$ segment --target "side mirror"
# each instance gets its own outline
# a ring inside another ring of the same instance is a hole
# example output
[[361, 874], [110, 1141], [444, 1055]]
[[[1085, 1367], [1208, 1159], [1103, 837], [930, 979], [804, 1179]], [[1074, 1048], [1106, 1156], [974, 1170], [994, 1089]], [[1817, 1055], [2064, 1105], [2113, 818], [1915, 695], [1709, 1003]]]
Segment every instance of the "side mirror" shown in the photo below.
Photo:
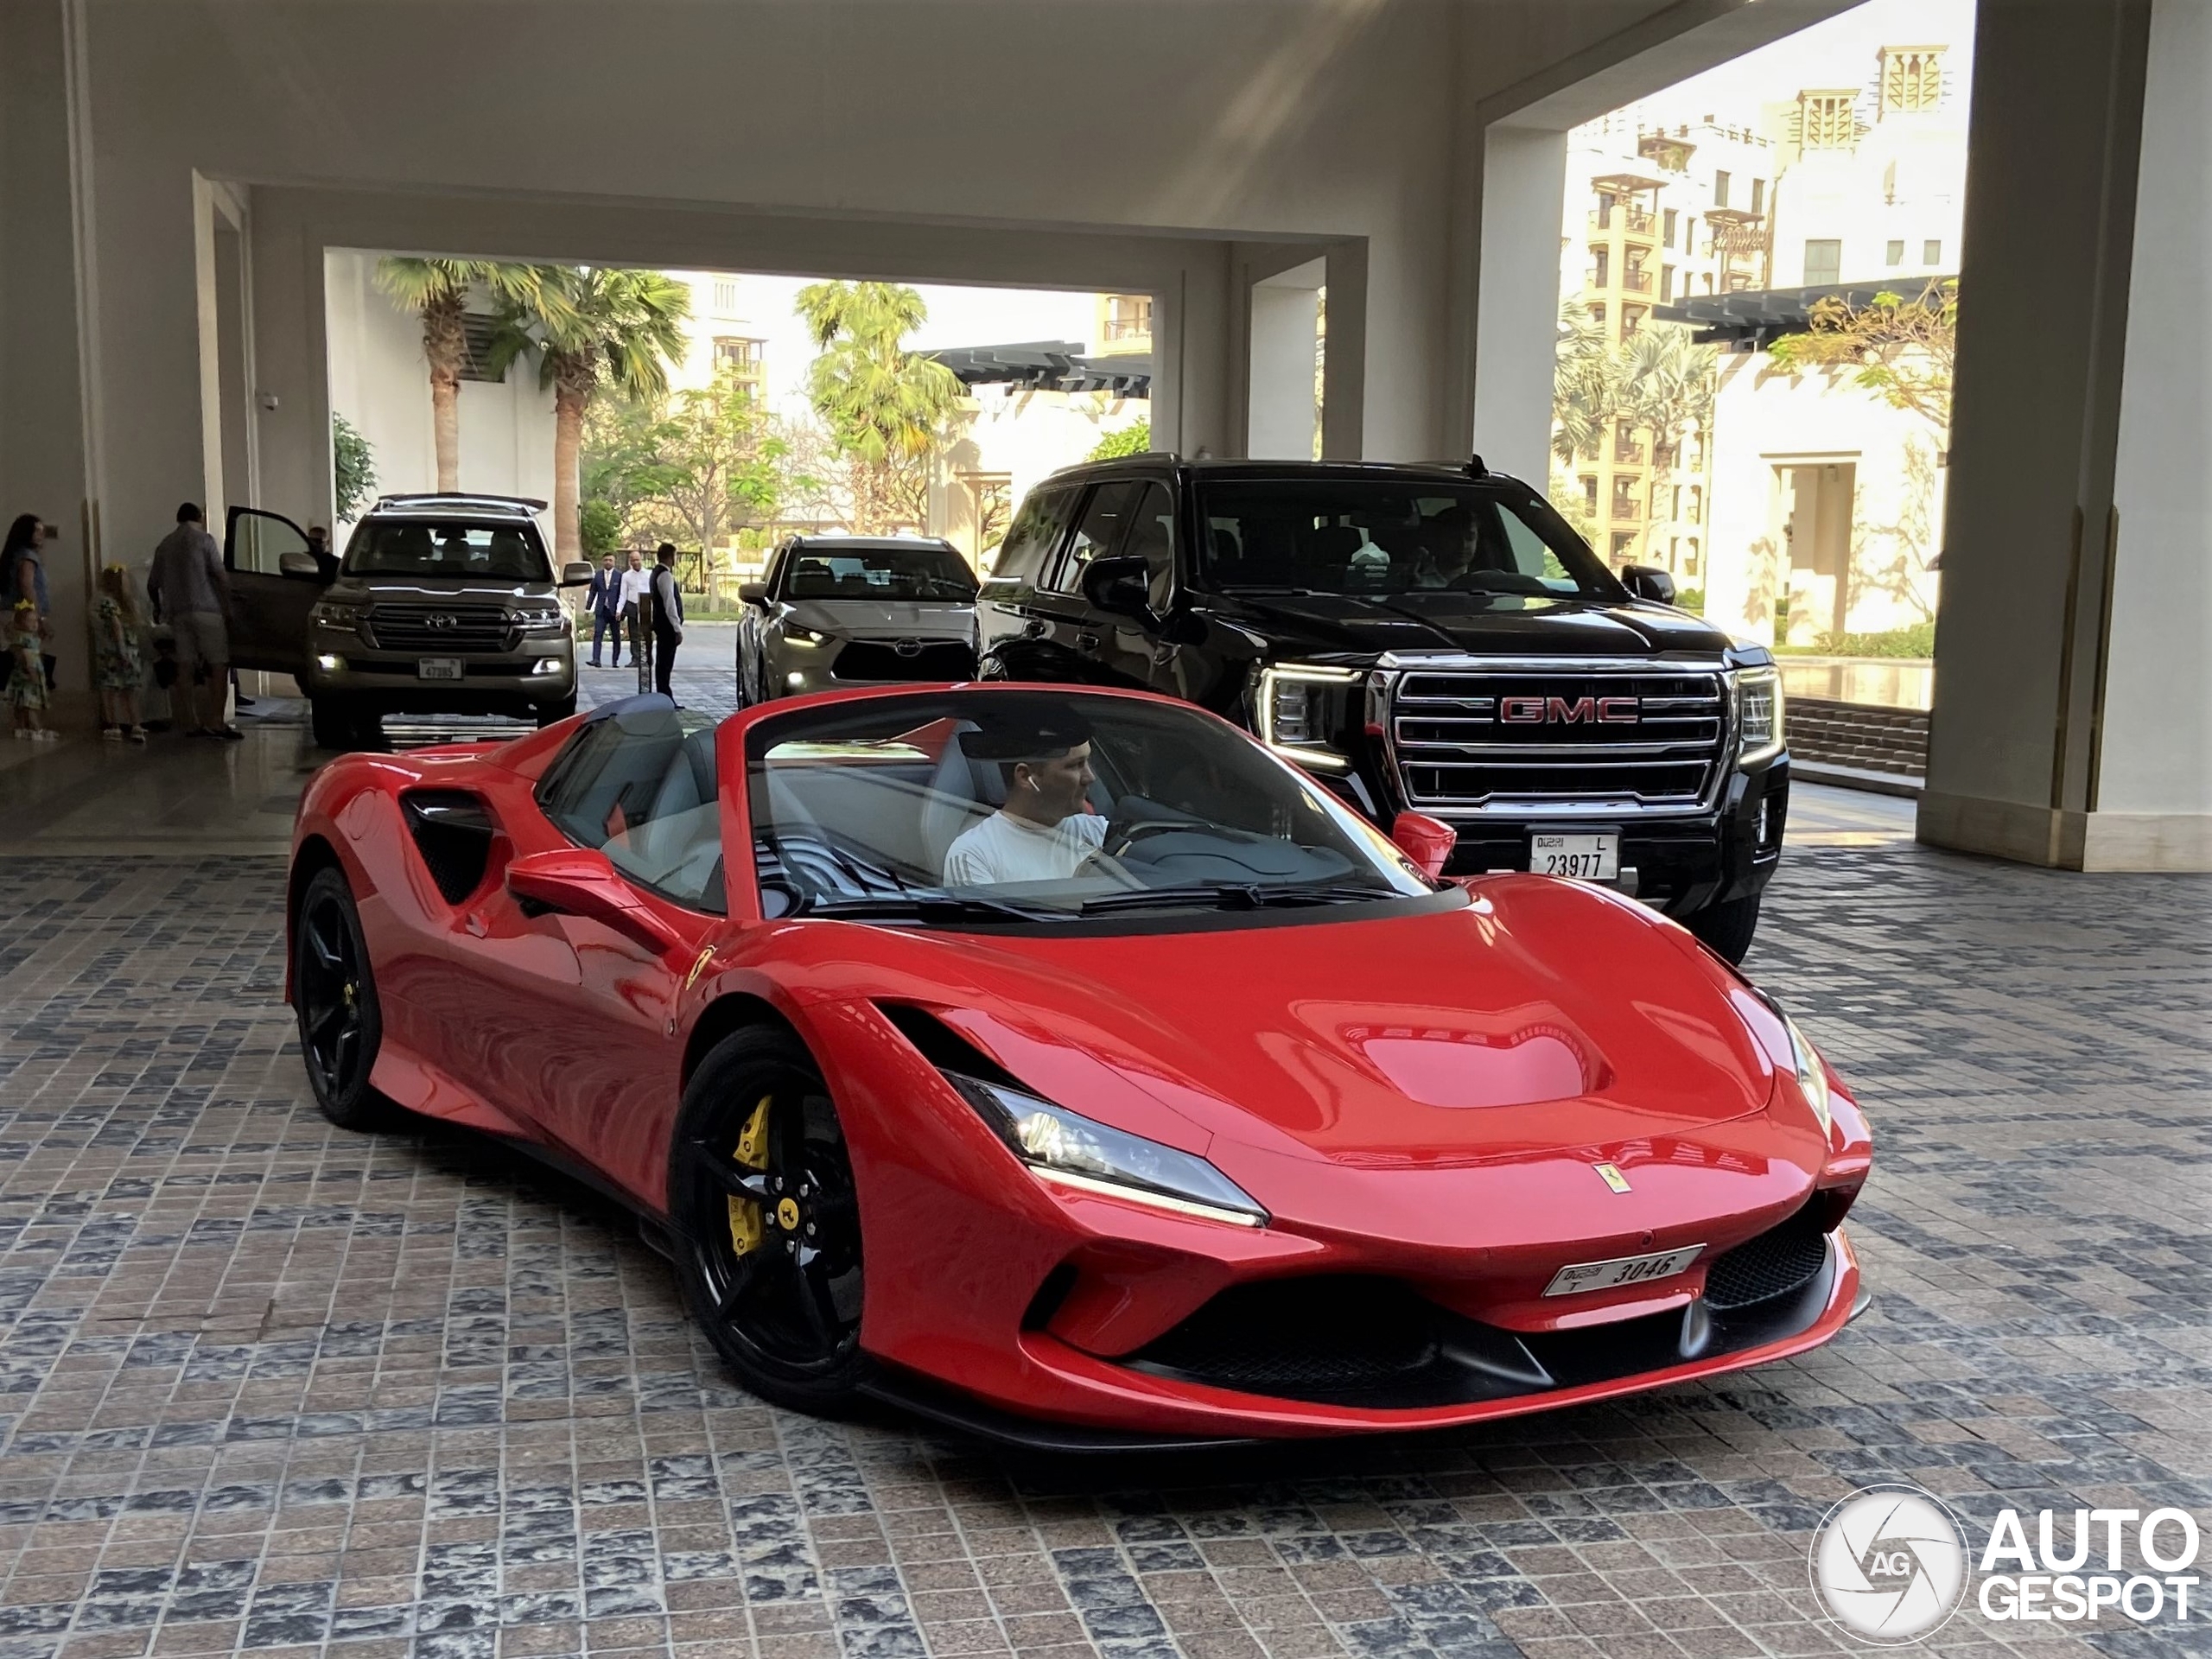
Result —
[[548, 911], [593, 919], [657, 954], [669, 954], [682, 943], [673, 930], [635, 899], [603, 854], [585, 849], [563, 849], [516, 858], [505, 867], [505, 887], [526, 910]]
[[278, 559], [278, 571], [283, 577], [321, 581], [321, 567], [312, 552], [293, 550], [281, 554]]
[[1654, 567], [1633, 564], [1624, 567], [1620, 579], [1632, 596], [1662, 604], [1673, 605], [1676, 599], [1676, 587], [1671, 574]]
[[1408, 811], [1399, 813], [1393, 822], [1389, 839], [1424, 874], [1440, 880], [1457, 840], [1457, 831], [1449, 824], [1421, 814]]
[[1134, 556], [1094, 559], [1085, 570], [1080, 583], [1084, 598], [1096, 609], [1111, 613], [1127, 615], [1149, 621], [1154, 618], [1149, 601], [1148, 569], [1144, 559]]
[[593, 577], [593, 567], [588, 562], [573, 561], [564, 564], [559, 586], [565, 588], [588, 586]]
[[765, 607], [767, 601], [768, 591], [765, 582], [757, 580], [740, 583], [737, 592], [741, 602]]

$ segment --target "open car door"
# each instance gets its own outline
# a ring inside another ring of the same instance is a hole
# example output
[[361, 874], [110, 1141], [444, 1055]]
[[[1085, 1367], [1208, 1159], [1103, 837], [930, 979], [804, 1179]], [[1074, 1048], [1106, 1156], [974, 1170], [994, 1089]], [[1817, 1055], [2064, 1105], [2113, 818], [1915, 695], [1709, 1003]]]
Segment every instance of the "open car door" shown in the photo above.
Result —
[[288, 518], [258, 509], [232, 505], [227, 511], [224, 550], [230, 591], [229, 640], [233, 667], [296, 674], [303, 673], [308, 637], [308, 613], [327, 587], [302, 531]]

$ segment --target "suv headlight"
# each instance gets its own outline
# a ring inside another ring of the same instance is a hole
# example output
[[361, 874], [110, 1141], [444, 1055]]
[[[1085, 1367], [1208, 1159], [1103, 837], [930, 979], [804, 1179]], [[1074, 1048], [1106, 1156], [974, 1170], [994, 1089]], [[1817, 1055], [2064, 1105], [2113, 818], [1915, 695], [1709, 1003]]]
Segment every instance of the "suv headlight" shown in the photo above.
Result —
[[822, 645], [826, 642], [830, 635], [794, 623], [785, 622], [782, 628], [782, 636], [785, 642], [810, 646]]
[[1281, 754], [1301, 764], [1332, 770], [1342, 770], [1348, 763], [1332, 741], [1348, 724], [1348, 700], [1364, 677], [1363, 671], [1328, 665], [1286, 663], [1262, 666], [1254, 694], [1255, 723], [1262, 741]]
[[361, 605], [321, 601], [312, 607], [308, 616], [312, 625], [348, 632], [359, 632], [364, 608]]
[[515, 623], [527, 634], [542, 634], [563, 632], [569, 626], [566, 613], [557, 606], [517, 608], [512, 613]]
[[1020, 1158], [1042, 1179], [1247, 1227], [1266, 1224], [1267, 1212], [1211, 1164], [1202, 1158], [1105, 1125], [1015, 1088], [947, 1070], [941, 1073]]
[[1737, 680], [1739, 738], [1738, 765], [1745, 765], [1767, 760], [1780, 753], [1783, 747], [1783, 699], [1777, 669], [1770, 667], [1739, 671]]

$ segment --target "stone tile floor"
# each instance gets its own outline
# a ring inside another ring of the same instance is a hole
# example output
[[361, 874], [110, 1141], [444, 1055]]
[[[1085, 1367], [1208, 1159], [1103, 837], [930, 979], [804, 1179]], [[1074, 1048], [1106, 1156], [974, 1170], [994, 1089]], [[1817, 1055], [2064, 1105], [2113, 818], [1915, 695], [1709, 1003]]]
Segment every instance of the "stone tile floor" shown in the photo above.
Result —
[[[1800, 1014], [1869, 1104], [1881, 1160], [1853, 1224], [1878, 1294], [1873, 1311], [1818, 1354], [1729, 1380], [1433, 1439], [1076, 1466], [996, 1453], [886, 1416], [836, 1425], [763, 1408], [724, 1380], [681, 1316], [666, 1268], [603, 1202], [459, 1133], [367, 1141], [329, 1128], [308, 1103], [281, 988], [280, 866], [268, 859], [14, 859], [0, 861], [0, 1659], [245, 1651], [355, 1659], [622, 1652], [800, 1659], [966, 1654], [1662, 1659], [1839, 1652], [1807, 1589], [1808, 1532], [1834, 1497], [1880, 1478], [1915, 1480], [1985, 1520], [1999, 1508], [2182, 1505], [2212, 1523], [2211, 882], [2058, 875], [1898, 848], [1801, 850], [1784, 868], [1751, 968]], [[1945, 1652], [2210, 1653], [2205, 1626], [1991, 1624], [1968, 1608], [1930, 1646]]]

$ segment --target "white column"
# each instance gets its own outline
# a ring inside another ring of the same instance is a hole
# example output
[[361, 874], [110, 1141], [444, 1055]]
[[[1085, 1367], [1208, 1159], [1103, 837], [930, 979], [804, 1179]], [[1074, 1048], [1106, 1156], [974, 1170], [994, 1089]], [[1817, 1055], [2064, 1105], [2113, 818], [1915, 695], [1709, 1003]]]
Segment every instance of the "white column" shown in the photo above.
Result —
[[2201, 296], [2204, 273], [2212, 268], [2212, 10], [2197, 0], [2155, 0], [2150, 31], [2115, 475], [2116, 537], [2106, 672], [2089, 787], [2082, 863], [2088, 869], [2212, 869], [2212, 326]]
[[1326, 260], [1318, 258], [1258, 282], [1250, 289], [1247, 454], [1255, 458], [1311, 460], [1313, 456], [1319, 415], [1316, 379], [1319, 289], [1325, 280]]
[[1567, 137], [1566, 131], [1498, 124], [1488, 128], [1484, 146], [1479, 309], [1476, 321], [1473, 448], [1493, 470], [1513, 474], [1541, 492], [1547, 488], [1560, 283], [1559, 229], [1562, 219]]

